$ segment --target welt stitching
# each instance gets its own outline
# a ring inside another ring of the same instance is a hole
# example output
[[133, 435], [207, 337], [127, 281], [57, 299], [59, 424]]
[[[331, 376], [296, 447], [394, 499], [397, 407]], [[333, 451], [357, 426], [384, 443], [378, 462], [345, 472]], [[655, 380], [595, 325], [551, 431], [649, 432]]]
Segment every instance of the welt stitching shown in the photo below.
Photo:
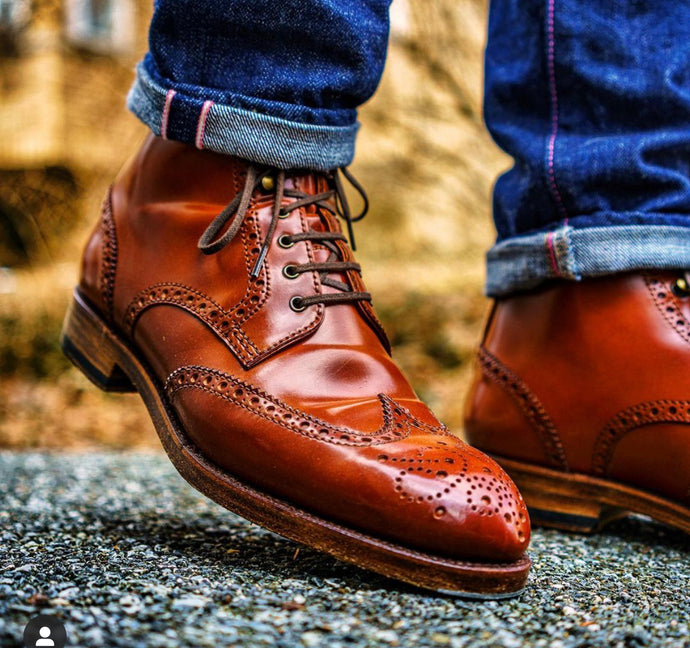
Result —
[[482, 373], [506, 392], [516, 404], [522, 413], [535, 429], [545, 452], [551, 463], [564, 470], [568, 470], [567, 459], [556, 427], [550, 418], [542, 403], [523, 380], [509, 369], [486, 349], [482, 345], [478, 353]]

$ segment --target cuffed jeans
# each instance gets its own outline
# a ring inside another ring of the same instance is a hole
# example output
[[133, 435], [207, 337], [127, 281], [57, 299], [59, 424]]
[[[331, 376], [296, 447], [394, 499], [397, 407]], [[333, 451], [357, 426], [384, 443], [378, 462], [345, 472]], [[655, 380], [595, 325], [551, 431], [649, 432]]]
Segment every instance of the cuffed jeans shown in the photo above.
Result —
[[[494, 217], [499, 238], [488, 253], [487, 294], [504, 297], [552, 279], [576, 280], [632, 270], [690, 268], [690, 62], [686, 43], [690, 42], [690, 0], [635, 2], [628, 0], [494, 0], [490, 10], [485, 81], [485, 121], [495, 140], [516, 162], [499, 180], [494, 191]], [[284, 0], [280, 4], [263, 0], [157, 0], [150, 32], [150, 51], [138, 68], [137, 79], [129, 97], [129, 106], [157, 135], [278, 167], [326, 170], [351, 162], [357, 130], [356, 108], [373, 94], [383, 69], [388, 35], [388, 0]]]

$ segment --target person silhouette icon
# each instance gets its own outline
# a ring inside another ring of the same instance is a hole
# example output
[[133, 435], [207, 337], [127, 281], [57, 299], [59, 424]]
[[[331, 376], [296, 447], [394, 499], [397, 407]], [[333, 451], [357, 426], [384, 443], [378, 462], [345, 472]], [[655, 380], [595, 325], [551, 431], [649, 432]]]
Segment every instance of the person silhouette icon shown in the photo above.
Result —
[[23, 637], [23, 644], [25, 648], [64, 648], [67, 640], [66, 629], [63, 623], [57, 617], [50, 615], [39, 615], [30, 619], [24, 630]]
[[35, 644], [36, 648], [47, 647], [54, 647], [55, 645], [54, 641], [50, 638], [51, 632], [50, 627], [46, 626], [42, 626], [39, 631], [41, 638], [37, 640]]

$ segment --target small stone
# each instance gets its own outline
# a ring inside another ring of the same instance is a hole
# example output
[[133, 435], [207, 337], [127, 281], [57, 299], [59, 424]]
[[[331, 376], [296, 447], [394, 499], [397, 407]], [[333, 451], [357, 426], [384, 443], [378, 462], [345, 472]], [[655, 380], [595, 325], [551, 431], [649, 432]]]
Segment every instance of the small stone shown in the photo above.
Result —
[[49, 600], [50, 605], [55, 606], [62, 607], [70, 605], [70, 602], [63, 598], [57, 597]]
[[375, 637], [380, 641], [395, 646], [399, 645], [399, 638], [397, 633], [391, 630], [380, 630], [375, 633]]
[[322, 642], [324, 637], [321, 632], [313, 631], [307, 631], [301, 635], [301, 641], [303, 645], [307, 648], [313, 648], [319, 646]]
[[209, 598], [201, 596], [189, 595], [191, 596], [182, 597], [173, 601], [172, 608], [175, 609], [182, 609], [186, 608], [199, 609], [208, 605], [211, 601]]
[[44, 594], [39, 592], [29, 597], [27, 601], [30, 605], [39, 606], [37, 607], [48, 605], [49, 601], [48, 597]]
[[304, 604], [298, 603], [294, 600], [290, 601], [286, 601], [281, 604], [281, 609], [288, 611], [295, 611], [304, 609]]

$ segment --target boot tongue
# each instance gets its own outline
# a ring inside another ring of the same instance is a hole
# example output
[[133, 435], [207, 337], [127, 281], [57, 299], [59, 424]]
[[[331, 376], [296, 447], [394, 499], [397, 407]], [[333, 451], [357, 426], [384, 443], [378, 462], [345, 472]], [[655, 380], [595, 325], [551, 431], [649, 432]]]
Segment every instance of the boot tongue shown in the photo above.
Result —
[[[311, 171], [304, 171], [304, 172], [293, 175], [287, 177], [285, 183], [286, 188], [294, 189], [312, 195], [328, 191], [330, 189], [327, 178], [324, 174]], [[312, 205], [306, 208], [309, 211], [316, 211]]]
[[[343, 318], [351, 320], [355, 330], [362, 322], [372, 331], [383, 345], [386, 351], [390, 354], [390, 343], [370, 303], [366, 302], [357, 302], [346, 308], [338, 307], [339, 321], [343, 324]], [[332, 188], [325, 174], [314, 172], [305, 172], [301, 174], [296, 174], [286, 178], [286, 186], [301, 192], [313, 195], [325, 192]], [[327, 210], [314, 205], [309, 205], [304, 210], [304, 219], [307, 229], [319, 232], [329, 231], [342, 233], [341, 221]], [[359, 275], [352, 273], [330, 272], [325, 275], [329, 280], [343, 283], [353, 291], [367, 291]], [[326, 244], [313, 243], [313, 261], [319, 263], [327, 262], [334, 253]], [[354, 261], [354, 255], [349, 245], [342, 241], [336, 244], [340, 251], [339, 261]], [[340, 292], [337, 288], [322, 283], [321, 289], [324, 294]], [[331, 199], [330, 204], [335, 212], [335, 200]]]
[[[305, 220], [308, 228], [318, 232], [328, 231], [341, 233], [342, 229], [338, 218], [325, 209], [320, 208], [316, 205], [308, 205], [305, 209]], [[313, 195], [325, 192], [331, 188], [324, 173], [306, 172], [302, 175], [296, 175], [286, 181], [286, 187], [292, 184], [291, 188]], [[314, 261], [318, 263], [326, 262], [330, 259], [340, 261], [352, 260], [352, 255], [349, 246], [333, 243], [329, 244], [340, 249], [340, 254], [336, 255], [326, 244], [313, 243]], [[328, 278], [341, 282], [353, 289], [352, 283], [346, 273], [328, 272]], [[330, 293], [339, 292], [336, 288], [323, 284], [322, 289], [324, 293]], [[334, 198], [329, 203], [335, 208]]]
[[[341, 333], [346, 329], [348, 321], [352, 327], [348, 329], [358, 338], [354, 331], [361, 330], [362, 325], [376, 336], [386, 351], [390, 354], [390, 343], [370, 303], [365, 301], [360, 301], [352, 304], [333, 307], [338, 309], [337, 323]], [[327, 210], [311, 204], [304, 211], [304, 218], [307, 228], [320, 232], [328, 231], [343, 233], [340, 219]], [[313, 195], [327, 191], [332, 188], [325, 174], [311, 172], [291, 178], [292, 186], [296, 189]], [[328, 280], [342, 283], [355, 292], [367, 290], [358, 273], [336, 272], [328, 272], [325, 276]], [[321, 263], [329, 261], [334, 254], [327, 244], [313, 242], [313, 262]], [[343, 241], [330, 243], [339, 249], [338, 261], [355, 261], [351, 246]], [[337, 287], [321, 283], [321, 291], [325, 294], [340, 292]], [[325, 323], [329, 326], [334, 324], [333, 318], [327, 318]], [[330, 199], [330, 204], [335, 212], [335, 199]]]

